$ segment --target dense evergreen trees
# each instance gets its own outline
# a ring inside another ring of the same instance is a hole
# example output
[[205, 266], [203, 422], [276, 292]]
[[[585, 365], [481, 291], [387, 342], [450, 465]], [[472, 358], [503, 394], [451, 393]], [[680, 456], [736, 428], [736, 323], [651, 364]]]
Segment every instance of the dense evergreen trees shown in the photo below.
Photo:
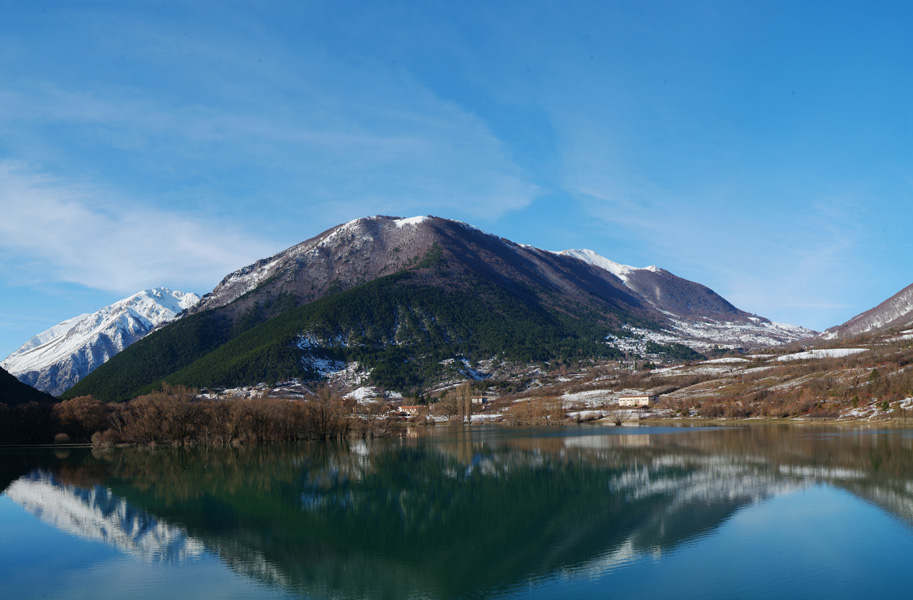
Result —
[[30, 386], [21, 382], [15, 377], [0, 367], [0, 404], [11, 406], [33, 402], [45, 402], [52, 401], [53, 397]]

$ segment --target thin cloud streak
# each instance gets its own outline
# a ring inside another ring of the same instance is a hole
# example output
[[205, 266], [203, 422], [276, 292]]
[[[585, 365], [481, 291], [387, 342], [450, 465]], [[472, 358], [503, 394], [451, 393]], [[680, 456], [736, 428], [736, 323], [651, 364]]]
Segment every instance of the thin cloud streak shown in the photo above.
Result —
[[148, 208], [80, 183], [65, 182], [17, 163], [3, 162], [0, 166], [0, 207], [5, 217], [0, 224], [0, 249], [6, 256], [4, 271], [19, 279], [40, 282], [54, 281], [76, 283], [92, 288], [125, 294], [160, 285], [206, 291], [227, 273], [277, 250], [274, 245], [231, 227], [187, 217], [178, 213]]
[[[509, 149], [494, 135], [484, 121], [454, 103], [441, 99], [406, 71], [389, 64], [370, 60], [355, 64], [333, 57], [318, 47], [307, 47], [293, 56], [251, 27], [246, 33], [252, 38], [228, 44], [217, 30], [201, 40], [144, 31], [142, 22], [125, 22], [138, 28], [138, 39], [155, 38], [155, 43], [139, 47], [170, 48], [169, 52], [148, 51], [141, 59], [154, 73], [170, 72], [171, 91], [155, 90], [142, 81], [105, 79], [92, 82], [53, 80], [39, 74], [20, 75], [13, 92], [0, 95], [0, 131], [6, 131], [17, 152], [11, 154], [46, 166], [48, 159], [44, 139], [48, 131], [72, 141], [54, 150], [53, 164], [71, 166], [85, 159], [72, 151], [89, 149], [100, 157], [84, 166], [103, 173], [112, 168], [156, 186], [171, 190], [201, 175], [212, 195], [223, 198], [243, 211], [254, 200], [272, 214], [315, 217], [314, 206], [325, 203], [348, 209], [343, 221], [389, 208], [395, 213], [425, 212], [433, 204], [438, 212], [488, 222], [529, 205], [541, 192], [509, 157]], [[250, 43], [262, 51], [262, 61], [238, 49]], [[320, 227], [336, 224], [321, 219]]]

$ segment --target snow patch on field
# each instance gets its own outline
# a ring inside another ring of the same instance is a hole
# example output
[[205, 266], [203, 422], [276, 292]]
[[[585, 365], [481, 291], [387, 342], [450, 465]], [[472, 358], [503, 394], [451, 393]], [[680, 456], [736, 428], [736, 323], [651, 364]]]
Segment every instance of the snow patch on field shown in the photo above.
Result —
[[610, 390], [587, 390], [573, 393], [565, 393], [561, 398], [562, 405], [567, 406], [581, 404], [593, 407], [598, 407], [617, 402], [617, 393]]
[[712, 365], [703, 363], [692, 365], [680, 365], [669, 367], [656, 369], [652, 372], [657, 375], [724, 375], [740, 370], [741, 365]]
[[500, 421], [504, 419], [504, 415], [500, 413], [487, 413], [483, 414], [474, 414], [470, 416], [470, 422], [474, 423], [478, 423]]
[[913, 331], [904, 331], [897, 335], [885, 339], [888, 342], [895, 342], [909, 340], [913, 339]]
[[492, 377], [491, 373], [483, 371], [484, 365], [480, 364], [480, 369], [473, 369], [470, 362], [467, 358], [451, 358], [438, 362], [443, 366], [450, 366], [456, 369], [460, 374], [469, 379], [477, 381], [482, 381]]
[[346, 369], [346, 363], [341, 361], [311, 356], [302, 358], [302, 366], [315, 372], [321, 377], [326, 377], [332, 374], [340, 373]]
[[798, 360], [833, 358], [839, 358], [849, 356], [867, 351], [869, 349], [863, 348], [839, 348], [835, 349], [819, 349], [811, 350], [780, 356], [775, 359], [778, 362], [782, 362]]
[[374, 386], [366, 386], [355, 389], [344, 396], [347, 398], [355, 399], [360, 404], [382, 402], [384, 399], [381, 393]]
[[579, 422], [584, 421], [591, 421], [604, 418], [610, 413], [605, 410], [586, 410], [584, 411], [572, 411], [567, 413], [567, 416], [571, 419]]

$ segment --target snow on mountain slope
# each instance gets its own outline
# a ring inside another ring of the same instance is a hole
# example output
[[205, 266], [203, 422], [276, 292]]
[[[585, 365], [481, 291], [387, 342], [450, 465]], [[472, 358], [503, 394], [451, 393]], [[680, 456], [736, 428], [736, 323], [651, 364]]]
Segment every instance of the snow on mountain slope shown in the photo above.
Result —
[[[189, 312], [194, 313], [225, 306], [263, 285], [270, 283], [287, 291], [292, 291], [306, 302], [318, 299], [329, 289], [347, 289], [356, 281], [367, 281], [404, 267], [412, 260], [424, 255], [433, 240], [425, 226], [432, 218], [419, 216], [410, 218], [370, 217], [356, 219], [335, 227], [272, 256], [260, 260], [229, 274]], [[299, 280], [307, 279], [307, 289], [296, 289]]]
[[774, 322], [761, 317], [753, 316], [746, 321], [733, 322], [717, 321], [712, 319], [694, 320], [680, 319], [670, 316], [671, 326], [668, 330], [656, 331], [632, 327], [625, 328], [633, 337], [616, 339], [616, 345], [623, 350], [644, 355], [646, 343], [650, 341], [660, 344], [681, 343], [701, 352], [709, 350], [715, 346], [736, 348], [741, 347], [763, 348], [787, 344], [813, 336], [816, 332], [799, 326]]
[[[190, 312], [226, 307], [239, 314], [248, 309], [253, 297], [291, 292], [303, 303], [311, 302], [332, 291], [341, 291], [402, 268], [425, 255], [431, 245], [437, 243], [464, 257], [477, 260], [477, 265], [496, 270], [505, 278], [517, 277], [518, 271], [506, 271], [503, 267], [522, 266], [522, 273], [533, 278], [527, 285], [540, 283], [569, 297], [579, 293], [578, 283], [595, 280], [586, 269], [579, 271], [579, 261], [610, 274], [607, 283], [629, 296], [617, 296], [623, 304], [643, 303], [647, 311], [641, 317], [663, 323], [663, 340], [708, 347], [716, 344], [732, 346], [772, 346], [809, 337], [817, 333], [801, 327], [779, 324], [740, 310], [706, 286], [684, 279], [656, 266], [638, 268], [616, 263], [586, 248], [551, 252], [501, 239], [464, 223], [433, 217], [366, 217], [347, 222], [275, 255], [256, 262], [230, 274]], [[461, 231], [465, 229], [484, 235], [470, 243], [475, 245], [470, 249]]]
[[199, 295], [162, 288], [155, 288], [140, 292], [90, 314], [84, 314], [67, 320], [33, 337], [0, 363], [2, 367], [23, 382], [54, 395], [60, 394], [107, 360], [157, 327], [171, 321], [180, 313], [198, 302]]
[[644, 271], [659, 272], [658, 267], [652, 265], [644, 268], [638, 268], [620, 264], [604, 257], [589, 249], [572, 249], [559, 252], [557, 254], [562, 255], [571, 256], [593, 265], [599, 267], [612, 273], [627, 283], [628, 279], [634, 274], [639, 271]]
[[877, 306], [854, 317], [842, 325], [830, 328], [820, 336], [824, 339], [832, 339], [856, 336], [889, 329], [903, 329], [913, 324], [913, 285], [910, 285]]
[[714, 345], [735, 346], [773, 346], [792, 342], [813, 336], [817, 332], [798, 326], [777, 323], [740, 310], [706, 286], [684, 279], [656, 266], [637, 268], [617, 263], [586, 249], [565, 250], [557, 254], [573, 257], [613, 273], [634, 293], [667, 316], [671, 325], [667, 330], [660, 332], [643, 329], [629, 328], [638, 341], [628, 341], [629, 351], [642, 352], [647, 340], [659, 343], [683, 343], [700, 350], [707, 349]]

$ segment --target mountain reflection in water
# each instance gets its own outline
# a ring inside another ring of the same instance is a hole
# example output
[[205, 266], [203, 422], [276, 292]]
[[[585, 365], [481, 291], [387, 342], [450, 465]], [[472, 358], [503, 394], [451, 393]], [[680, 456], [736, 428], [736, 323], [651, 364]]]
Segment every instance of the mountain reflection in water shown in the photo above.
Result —
[[711, 534], [742, 508], [822, 483], [845, 490], [913, 524], [913, 462], [910, 438], [897, 433], [825, 432], [809, 429], [757, 427], [740, 429], [691, 430], [578, 428], [520, 431], [494, 428], [444, 430], [423, 437], [347, 444], [324, 443], [194, 451], [125, 449], [102, 452], [76, 452], [49, 460], [12, 482], [4, 493], [27, 510], [64, 531], [104, 542], [146, 560], [180, 561], [209, 551], [238, 572], [283, 591], [320, 596], [403, 598], [421, 596], [448, 598], [496, 594], [559, 576], [603, 576], [642, 556], [656, 557]]
[[204, 545], [188, 537], [183, 530], [160, 521], [149, 514], [137, 509], [124, 500], [115, 496], [105, 487], [97, 485], [87, 489], [61, 483], [48, 471], [36, 471], [12, 483], [5, 493], [13, 500], [38, 518], [62, 531], [109, 544], [124, 552], [146, 560], [170, 563], [201, 555], [204, 550]]

